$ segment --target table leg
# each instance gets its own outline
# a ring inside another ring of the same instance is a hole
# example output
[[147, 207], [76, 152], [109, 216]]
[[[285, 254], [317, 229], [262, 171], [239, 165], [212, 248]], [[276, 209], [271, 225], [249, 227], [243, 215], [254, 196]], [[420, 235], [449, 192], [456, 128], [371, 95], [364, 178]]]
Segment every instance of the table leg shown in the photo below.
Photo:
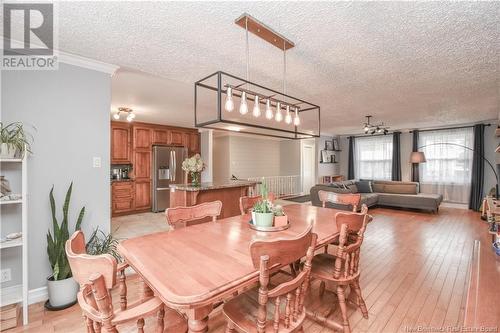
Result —
[[208, 317], [214, 306], [211, 304], [198, 308], [190, 309], [185, 312], [188, 317], [188, 333], [197, 333], [208, 332]]

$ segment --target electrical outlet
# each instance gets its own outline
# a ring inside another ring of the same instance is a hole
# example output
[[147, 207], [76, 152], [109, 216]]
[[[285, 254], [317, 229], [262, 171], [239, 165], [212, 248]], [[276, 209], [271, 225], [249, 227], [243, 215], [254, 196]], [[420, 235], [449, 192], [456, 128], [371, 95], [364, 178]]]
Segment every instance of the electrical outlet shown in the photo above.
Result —
[[4, 269], [0, 271], [0, 283], [2, 283], [6, 282], [11, 281], [11, 269]]
[[96, 168], [101, 168], [101, 158], [99, 157], [93, 157], [93, 167]]

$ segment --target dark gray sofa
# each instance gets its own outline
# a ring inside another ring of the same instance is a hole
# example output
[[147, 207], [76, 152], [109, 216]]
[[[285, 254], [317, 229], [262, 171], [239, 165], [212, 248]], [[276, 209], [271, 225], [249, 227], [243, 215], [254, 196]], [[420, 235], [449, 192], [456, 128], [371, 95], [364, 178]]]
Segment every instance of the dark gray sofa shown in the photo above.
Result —
[[[432, 211], [438, 213], [439, 206], [442, 201], [442, 195], [434, 194], [419, 193], [419, 184], [415, 182], [387, 181], [376, 181], [371, 181], [372, 193], [361, 193], [361, 204], [365, 204], [369, 207], [378, 205], [383, 206], [404, 208], [419, 209]], [[311, 188], [310, 192], [312, 204], [316, 206], [323, 206], [319, 199], [318, 192], [321, 190], [338, 193], [359, 193], [354, 180], [348, 181], [337, 182], [326, 185], [319, 184]], [[348, 210], [352, 210], [352, 207], [340, 204], [327, 203], [326, 207]]]

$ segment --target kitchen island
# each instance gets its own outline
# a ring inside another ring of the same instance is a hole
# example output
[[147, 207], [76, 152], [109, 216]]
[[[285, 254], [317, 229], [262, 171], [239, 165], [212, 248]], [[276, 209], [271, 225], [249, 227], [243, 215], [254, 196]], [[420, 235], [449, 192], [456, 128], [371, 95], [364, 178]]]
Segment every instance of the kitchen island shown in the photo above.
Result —
[[191, 184], [170, 184], [170, 207], [187, 206], [191, 206], [206, 202], [218, 200], [222, 201], [222, 210], [220, 218], [232, 217], [233, 216], [240, 215], [239, 202], [240, 197], [249, 195], [249, 190], [254, 187], [260, 182], [245, 181], [241, 181], [230, 181], [218, 183], [217, 182], [201, 183], [200, 186], [194, 186]]

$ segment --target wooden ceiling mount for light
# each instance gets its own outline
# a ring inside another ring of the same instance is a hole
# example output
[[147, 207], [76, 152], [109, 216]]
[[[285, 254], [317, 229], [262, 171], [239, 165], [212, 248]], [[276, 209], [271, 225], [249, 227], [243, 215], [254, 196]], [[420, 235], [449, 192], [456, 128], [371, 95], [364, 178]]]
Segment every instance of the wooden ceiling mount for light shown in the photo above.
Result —
[[287, 50], [294, 47], [295, 44], [263, 23], [259, 21], [250, 15], [245, 13], [235, 20], [235, 23], [244, 29], [246, 29], [248, 24], [248, 31], [252, 33], [278, 48], [282, 50], [284, 49]]

